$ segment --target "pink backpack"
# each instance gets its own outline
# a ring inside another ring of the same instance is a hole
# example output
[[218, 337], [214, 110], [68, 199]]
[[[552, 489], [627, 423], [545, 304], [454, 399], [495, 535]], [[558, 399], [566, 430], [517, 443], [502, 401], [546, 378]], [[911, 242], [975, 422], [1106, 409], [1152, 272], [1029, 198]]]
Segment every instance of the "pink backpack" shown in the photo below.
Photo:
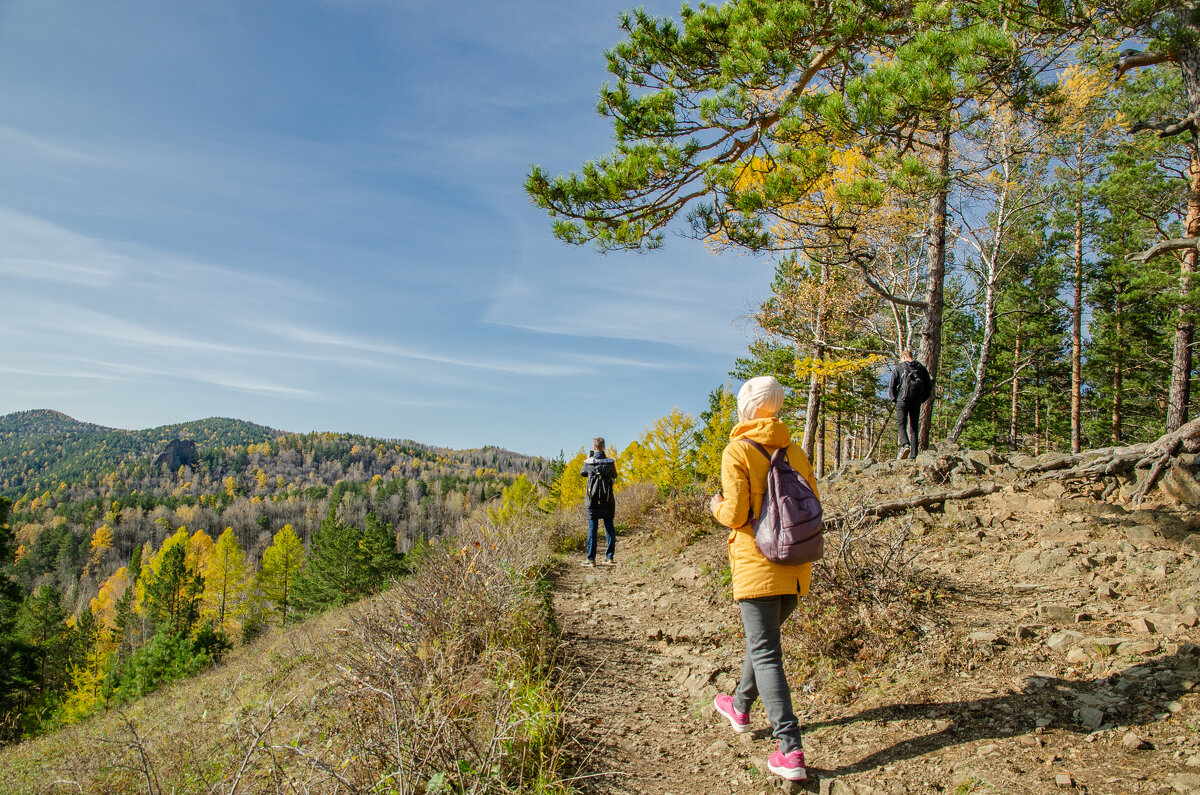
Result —
[[787, 447], [777, 449], [773, 455], [762, 445], [750, 439], [743, 439], [761, 452], [770, 462], [767, 477], [766, 491], [762, 504], [760, 517], [755, 518], [751, 509], [750, 519], [755, 529], [755, 541], [760, 552], [769, 560], [776, 563], [793, 565], [814, 562], [822, 557], [824, 544], [824, 526], [820, 501], [805, 478], [792, 467], [787, 457]]

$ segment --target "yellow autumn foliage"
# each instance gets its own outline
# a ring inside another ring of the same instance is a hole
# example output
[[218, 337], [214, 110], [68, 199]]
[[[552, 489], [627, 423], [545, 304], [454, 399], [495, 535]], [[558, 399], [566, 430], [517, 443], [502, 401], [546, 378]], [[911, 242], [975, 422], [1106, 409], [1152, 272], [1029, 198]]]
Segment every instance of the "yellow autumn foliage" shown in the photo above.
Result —
[[863, 357], [833, 358], [818, 359], [812, 358], [797, 358], [794, 363], [794, 371], [797, 377], [802, 380], [807, 380], [814, 375], [822, 381], [838, 378], [876, 367], [886, 361], [884, 355], [872, 354]]

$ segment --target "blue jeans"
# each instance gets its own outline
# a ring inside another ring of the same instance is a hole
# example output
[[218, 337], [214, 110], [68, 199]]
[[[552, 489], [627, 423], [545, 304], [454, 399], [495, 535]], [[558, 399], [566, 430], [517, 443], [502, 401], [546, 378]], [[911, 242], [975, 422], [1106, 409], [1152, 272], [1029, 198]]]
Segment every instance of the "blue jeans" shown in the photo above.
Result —
[[[587, 560], [595, 560], [597, 548], [598, 525], [599, 519], [593, 517], [588, 519], [587, 552]], [[607, 539], [606, 558], [611, 561], [615, 552], [616, 536], [612, 517], [603, 517]]]
[[742, 676], [733, 696], [733, 706], [738, 712], [748, 713], [753, 702], [760, 696], [764, 704], [774, 737], [779, 740], [781, 752], [786, 753], [801, 749], [801, 729], [792, 707], [790, 690], [783, 667], [780, 628], [782, 623], [798, 606], [798, 597], [792, 594], [739, 600], [738, 604], [745, 633], [745, 658]]

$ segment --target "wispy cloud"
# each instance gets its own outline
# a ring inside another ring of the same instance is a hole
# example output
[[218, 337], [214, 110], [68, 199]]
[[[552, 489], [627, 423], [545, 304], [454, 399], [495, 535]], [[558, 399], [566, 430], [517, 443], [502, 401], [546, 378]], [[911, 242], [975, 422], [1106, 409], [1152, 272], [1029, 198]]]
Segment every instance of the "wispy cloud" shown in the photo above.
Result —
[[37, 135], [8, 126], [0, 125], [0, 147], [20, 156], [39, 160], [47, 159], [98, 166], [111, 165], [111, 161], [70, 141], [65, 141], [52, 136]]
[[393, 357], [477, 370], [490, 371], [529, 376], [569, 376], [586, 374], [587, 369], [577, 364], [562, 364], [455, 356], [332, 331], [285, 324], [260, 327], [262, 331], [297, 342], [312, 345], [320, 345], [381, 354]]
[[57, 370], [46, 368], [26, 368], [14, 367], [0, 364], [0, 373], [23, 376], [31, 376], [40, 378], [71, 379], [118, 380], [118, 377], [110, 373], [87, 372], [73, 369], [67, 370]]

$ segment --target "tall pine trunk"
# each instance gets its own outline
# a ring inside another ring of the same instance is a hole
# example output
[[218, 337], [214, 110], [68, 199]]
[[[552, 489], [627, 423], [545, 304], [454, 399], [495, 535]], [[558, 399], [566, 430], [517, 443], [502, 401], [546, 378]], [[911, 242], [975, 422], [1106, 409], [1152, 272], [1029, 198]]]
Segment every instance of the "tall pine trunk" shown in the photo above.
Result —
[[[1181, 261], [1179, 318], [1176, 325], [1166, 428], [1168, 433], [1177, 429], [1187, 422], [1190, 396], [1191, 348], [1194, 331], [1192, 313], [1195, 308], [1190, 301], [1191, 282], [1197, 266], [1197, 248], [1187, 249]], [[1200, 113], [1200, 47], [1193, 45], [1180, 47], [1179, 58], [1187, 112], [1195, 119]], [[1200, 154], [1196, 150], [1197, 140], [1193, 132], [1193, 149], [1189, 169], [1189, 181], [1185, 235], [1191, 237], [1200, 233]], [[1200, 34], [1200, 29], [1194, 20], [1187, 24], [1193, 34]]]
[[1011, 389], [1011, 402], [1009, 436], [1009, 448], [1016, 451], [1018, 445], [1018, 430], [1019, 384], [1020, 361], [1022, 336], [1021, 331], [1022, 318], [1018, 315], [1016, 329], [1013, 357], [1013, 371]]
[[1083, 165], [1083, 141], [1081, 137], [1078, 143], [1076, 180], [1074, 244], [1074, 299], [1072, 309], [1072, 377], [1071, 400], [1071, 431], [1072, 453], [1079, 453], [1081, 448], [1081, 380], [1082, 319], [1083, 283], [1083, 184], [1084, 180]]
[[944, 300], [944, 284], [947, 241], [947, 212], [949, 184], [951, 140], [949, 119], [943, 122], [938, 145], [937, 167], [940, 183], [931, 204], [927, 248], [929, 255], [925, 301], [926, 301], [925, 319], [919, 358], [928, 370], [935, 386], [934, 393], [922, 404], [920, 412], [919, 449], [924, 450], [928, 446], [931, 420], [937, 388], [939, 370]]
[[1035, 373], [1033, 397], [1034, 409], [1034, 456], [1041, 455], [1042, 443], [1041, 435], [1042, 433], [1041, 402], [1039, 398], [1040, 384], [1040, 370], [1035, 367]]
[[[1185, 251], [1181, 261], [1180, 284], [1181, 303], [1172, 366], [1172, 393], [1169, 399], [1168, 418], [1168, 432], [1175, 430], [1187, 422], [1189, 413], [1192, 360], [1192, 347], [1195, 325], [1191, 317], [1196, 308], [1192, 302], [1192, 281], [1197, 269], [1199, 251], [1194, 247]], [[1189, 237], [1200, 236], [1200, 153], [1193, 151], [1189, 167], [1189, 185], [1187, 209], [1185, 220], [1185, 235]], [[1176, 382], [1177, 378], [1179, 382], [1178, 396], [1176, 396]]]
[[843, 450], [844, 444], [842, 434], [842, 417], [840, 409], [835, 411], [835, 443], [836, 447], [835, 454], [835, 471], [840, 470], [843, 464]]
[[1114, 446], [1119, 445], [1122, 437], [1122, 418], [1123, 402], [1122, 398], [1124, 369], [1122, 352], [1123, 320], [1123, 298], [1121, 288], [1117, 286], [1114, 304], [1116, 319], [1116, 341], [1114, 363], [1112, 421], [1111, 438]]

